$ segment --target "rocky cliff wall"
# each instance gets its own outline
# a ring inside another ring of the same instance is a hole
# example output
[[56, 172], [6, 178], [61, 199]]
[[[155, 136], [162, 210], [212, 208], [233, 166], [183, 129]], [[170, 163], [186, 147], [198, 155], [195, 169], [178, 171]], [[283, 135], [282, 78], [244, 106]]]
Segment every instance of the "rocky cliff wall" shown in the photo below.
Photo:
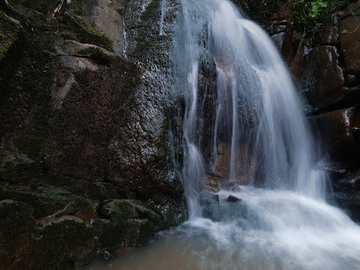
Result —
[[90, 1], [86, 0], [60, 1], [4, 1], [0, 2], [0, 181], [0, 250], [2, 267], [9, 269], [22, 269], [26, 266], [30, 269], [62, 269], [70, 264], [77, 266], [87, 263], [98, 249], [105, 254], [121, 245], [134, 245], [143, 244], [157, 232], [178, 224], [184, 217], [182, 185], [170, 154], [169, 124], [173, 116], [166, 99], [170, 71], [172, 44], [172, 27], [177, 7], [176, 1], [167, 0], [162, 7], [160, 0], [110, 1]]

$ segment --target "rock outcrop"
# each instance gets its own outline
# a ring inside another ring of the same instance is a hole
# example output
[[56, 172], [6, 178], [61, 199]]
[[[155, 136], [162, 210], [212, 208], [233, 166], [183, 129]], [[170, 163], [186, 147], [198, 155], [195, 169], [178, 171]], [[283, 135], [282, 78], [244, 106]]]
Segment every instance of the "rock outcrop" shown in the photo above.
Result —
[[[5, 222], [1, 234], [9, 242], [0, 247], [3, 268], [10, 269], [23, 269], [25, 264], [31, 269], [46, 269], [41, 264], [28, 256], [36, 257], [50, 268], [63, 269], [70, 265], [80, 266], [93, 257], [95, 249], [104, 252], [124, 244], [131, 245], [144, 244], [157, 232], [178, 224], [184, 216], [182, 183], [170, 156], [169, 125], [175, 116], [164, 98], [169, 80], [172, 43], [172, 25], [176, 16], [177, 2], [171, 0], [167, 1], [161, 36], [160, 31], [160, 1], [129, 1], [123, 2], [73, 0], [55, 16], [51, 16], [57, 4], [46, 0], [42, 0], [35, 3], [29, 1], [17, 2], [0, 2], [0, 26], [0, 122], [0, 200], [15, 201], [7, 208], [25, 204], [22, 217], [17, 217], [17, 210], [0, 213]], [[121, 217], [127, 210], [120, 207], [112, 214], [101, 211], [109, 202], [119, 200], [135, 209], [137, 214], [125, 219]], [[25, 237], [23, 242], [11, 239], [13, 233], [8, 222], [21, 219], [31, 222], [21, 233]], [[73, 234], [83, 237], [71, 247], [68, 239], [77, 239]], [[6, 258], [10, 254], [17, 256], [14, 263], [14, 257]], [[63, 248], [57, 252], [56, 246]], [[38, 249], [45, 246], [44, 251]]]

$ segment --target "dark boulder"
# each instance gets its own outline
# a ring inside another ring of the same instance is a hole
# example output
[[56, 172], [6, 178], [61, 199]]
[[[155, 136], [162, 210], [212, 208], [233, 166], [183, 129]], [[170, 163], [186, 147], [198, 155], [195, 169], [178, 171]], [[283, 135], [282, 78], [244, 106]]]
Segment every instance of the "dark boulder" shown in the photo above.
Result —
[[344, 79], [343, 72], [338, 63], [339, 55], [335, 46], [318, 46], [309, 52], [306, 58], [305, 63], [304, 72], [301, 79], [301, 84], [302, 90], [305, 94], [310, 104], [313, 108], [316, 111], [331, 104], [340, 100], [343, 96], [342, 89], [344, 85]]
[[241, 199], [235, 196], [230, 194], [227, 199], [228, 202], [240, 202], [241, 200]]
[[330, 158], [334, 161], [353, 161], [359, 159], [359, 142], [356, 134], [359, 124], [359, 111], [358, 107], [352, 107], [331, 112], [310, 118], [311, 122], [317, 127], [323, 142], [325, 152], [329, 152]]

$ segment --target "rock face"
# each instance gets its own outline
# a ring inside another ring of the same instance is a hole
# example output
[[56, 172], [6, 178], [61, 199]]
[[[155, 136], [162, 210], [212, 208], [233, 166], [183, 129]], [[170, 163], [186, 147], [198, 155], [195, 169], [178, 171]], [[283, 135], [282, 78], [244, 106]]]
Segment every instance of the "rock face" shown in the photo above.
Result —
[[[0, 200], [13, 200], [15, 205], [26, 205], [22, 218], [14, 216], [14, 220], [23, 219], [33, 223], [24, 229], [25, 242], [11, 242], [10, 223], [6, 223], [2, 234], [10, 242], [0, 247], [1, 259], [13, 253], [17, 260], [6, 260], [1, 265], [7, 269], [30, 269], [46, 269], [41, 265], [35, 264], [29, 256], [38, 257], [52, 269], [63, 269], [70, 265], [80, 266], [92, 257], [96, 248], [103, 252], [105, 248], [115, 248], [124, 243], [130, 245], [144, 244], [157, 232], [175, 225], [183, 218], [183, 189], [170, 154], [169, 125], [175, 116], [164, 98], [169, 81], [172, 44], [172, 25], [176, 16], [177, 2], [172, 0], [166, 1], [166, 7], [160, 36], [160, 1], [72, 1], [56, 20], [50, 17], [57, 4], [46, 0], [41, 0], [31, 6], [28, 1], [18, 3], [13, 7], [1, 0], [0, 7], [13, 16], [14, 20], [0, 11], [0, 37], [2, 45], [4, 31], [12, 38], [5, 49], [0, 49]], [[104, 212], [105, 206], [109, 204], [121, 199], [115, 212]], [[122, 217], [128, 208], [134, 210], [135, 214], [126, 218]], [[63, 239], [79, 239], [73, 247]], [[11, 65], [6, 65], [8, 59], [14, 60]], [[55, 246], [64, 247], [57, 252]], [[41, 246], [50, 247], [40, 251]], [[15, 252], [17, 248], [22, 255]]]
[[344, 85], [344, 77], [342, 69], [338, 64], [339, 60], [339, 55], [335, 46], [317, 46], [308, 53], [305, 64], [306, 68], [302, 78], [302, 86], [305, 90], [305, 93], [309, 102], [313, 107], [314, 110], [318, 110], [340, 100], [344, 95], [342, 88]]
[[358, 2], [349, 6], [349, 8], [341, 18], [340, 27], [340, 35], [341, 33], [340, 41], [340, 45], [342, 53], [344, 57], [344, 61], [345, 71], [350, 74], [360, 74], [360, 54], [359, 50], [360, 46], [360, 30], [358, 26], [359, 24], [358, 22], [360, 18], [360, 3]]

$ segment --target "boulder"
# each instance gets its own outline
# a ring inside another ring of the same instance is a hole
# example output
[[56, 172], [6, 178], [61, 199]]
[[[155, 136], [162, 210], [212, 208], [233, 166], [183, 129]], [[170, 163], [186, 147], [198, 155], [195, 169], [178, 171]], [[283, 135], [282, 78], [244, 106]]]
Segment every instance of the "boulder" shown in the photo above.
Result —
[[354, 4], [349, 6], [349, 8], [342, 17], [340, 23], [339, 32], [340, 30], [340, 43], [341, 53], [343, 54], [344, 58], [345, 72], [352, 74], [360, 74], [360, 30], [359, 26], [360, 16], [359, 10], [360, 3], [358, 2]]
[[357, 107], [352, 107], [331, 112], [310, 118], [310, 119], [320, 134], [326, 153], [327, 151], [333, 161], [351, 161], [358, 160], [359, 146], [355, 134], [359, 124], [359, 112]]
[[344, 79], [343, 72], [338, 63], [339, 55], [335, 46], [318, 46], [311, 50], [306, 58], [305, 66], [301, 81], [301, 87], [307, 97], [310, 104], [315, 111], [325, 107], [340, 100], [343, 96], [342, 89], [344, 85]]
[[240, 202], [241, 200], [241, 199], [235, 196], [230, 194], [227, 199], [228, 202]]
[[123, 55], [126, 45], [125, 41], [124, 20], [121, 14], [124, 7], [120, 2], [108, 0], [102, 0], [98, 1], [86, 1], [84, 11], [84, 21], [89, 25], [93, 25], [96, 31], [97, 32], [108, 37], [109, 39], [113, 41], [113, 47], [114, 52], [118, 55]]
[[29, 189], [13, 190], [9, 188], [0, 188], [0, 200], [7, 199], [11, 199], [26, 203], [33, 207], [33, 214], [35, 218], [52, 217], [57, 217], [63, 215], [75, 215], [80, 217], [87, 216], [94, 213], [94, 207], [91, 201], [83, 197], [74, 195], [67, 191], [62, 189], [43, 188], [33, 189]]
[[[117, 233], [115, 237], [120, 237], [126, 244], [133, 245], [141, 245], [145, 243], [157, 232], [164, 229], [169, 228], [169, 223], [164, 216], [153, 211], [148, 205], [143, 202], [135, 200], [111, 200], [106, 203], [101, 210], [104, 215], [110, 218], [111, 222], [110, 224], [102, 222], [102, 224], [98, 221], [94, 221], [94, 224], [98, 224], [113, 231], [118, 227], [120, 228], [121, 234]], [[111, 241], [106, 234], [99, 239], [102, 244]]]
[[271, 40], [272, 40], [274, 44], [277, 48], [283, 59], [286, 61], [288, 60], [293, 49], [291, 37], [285, 32], [281, 32], [271, 36]]

